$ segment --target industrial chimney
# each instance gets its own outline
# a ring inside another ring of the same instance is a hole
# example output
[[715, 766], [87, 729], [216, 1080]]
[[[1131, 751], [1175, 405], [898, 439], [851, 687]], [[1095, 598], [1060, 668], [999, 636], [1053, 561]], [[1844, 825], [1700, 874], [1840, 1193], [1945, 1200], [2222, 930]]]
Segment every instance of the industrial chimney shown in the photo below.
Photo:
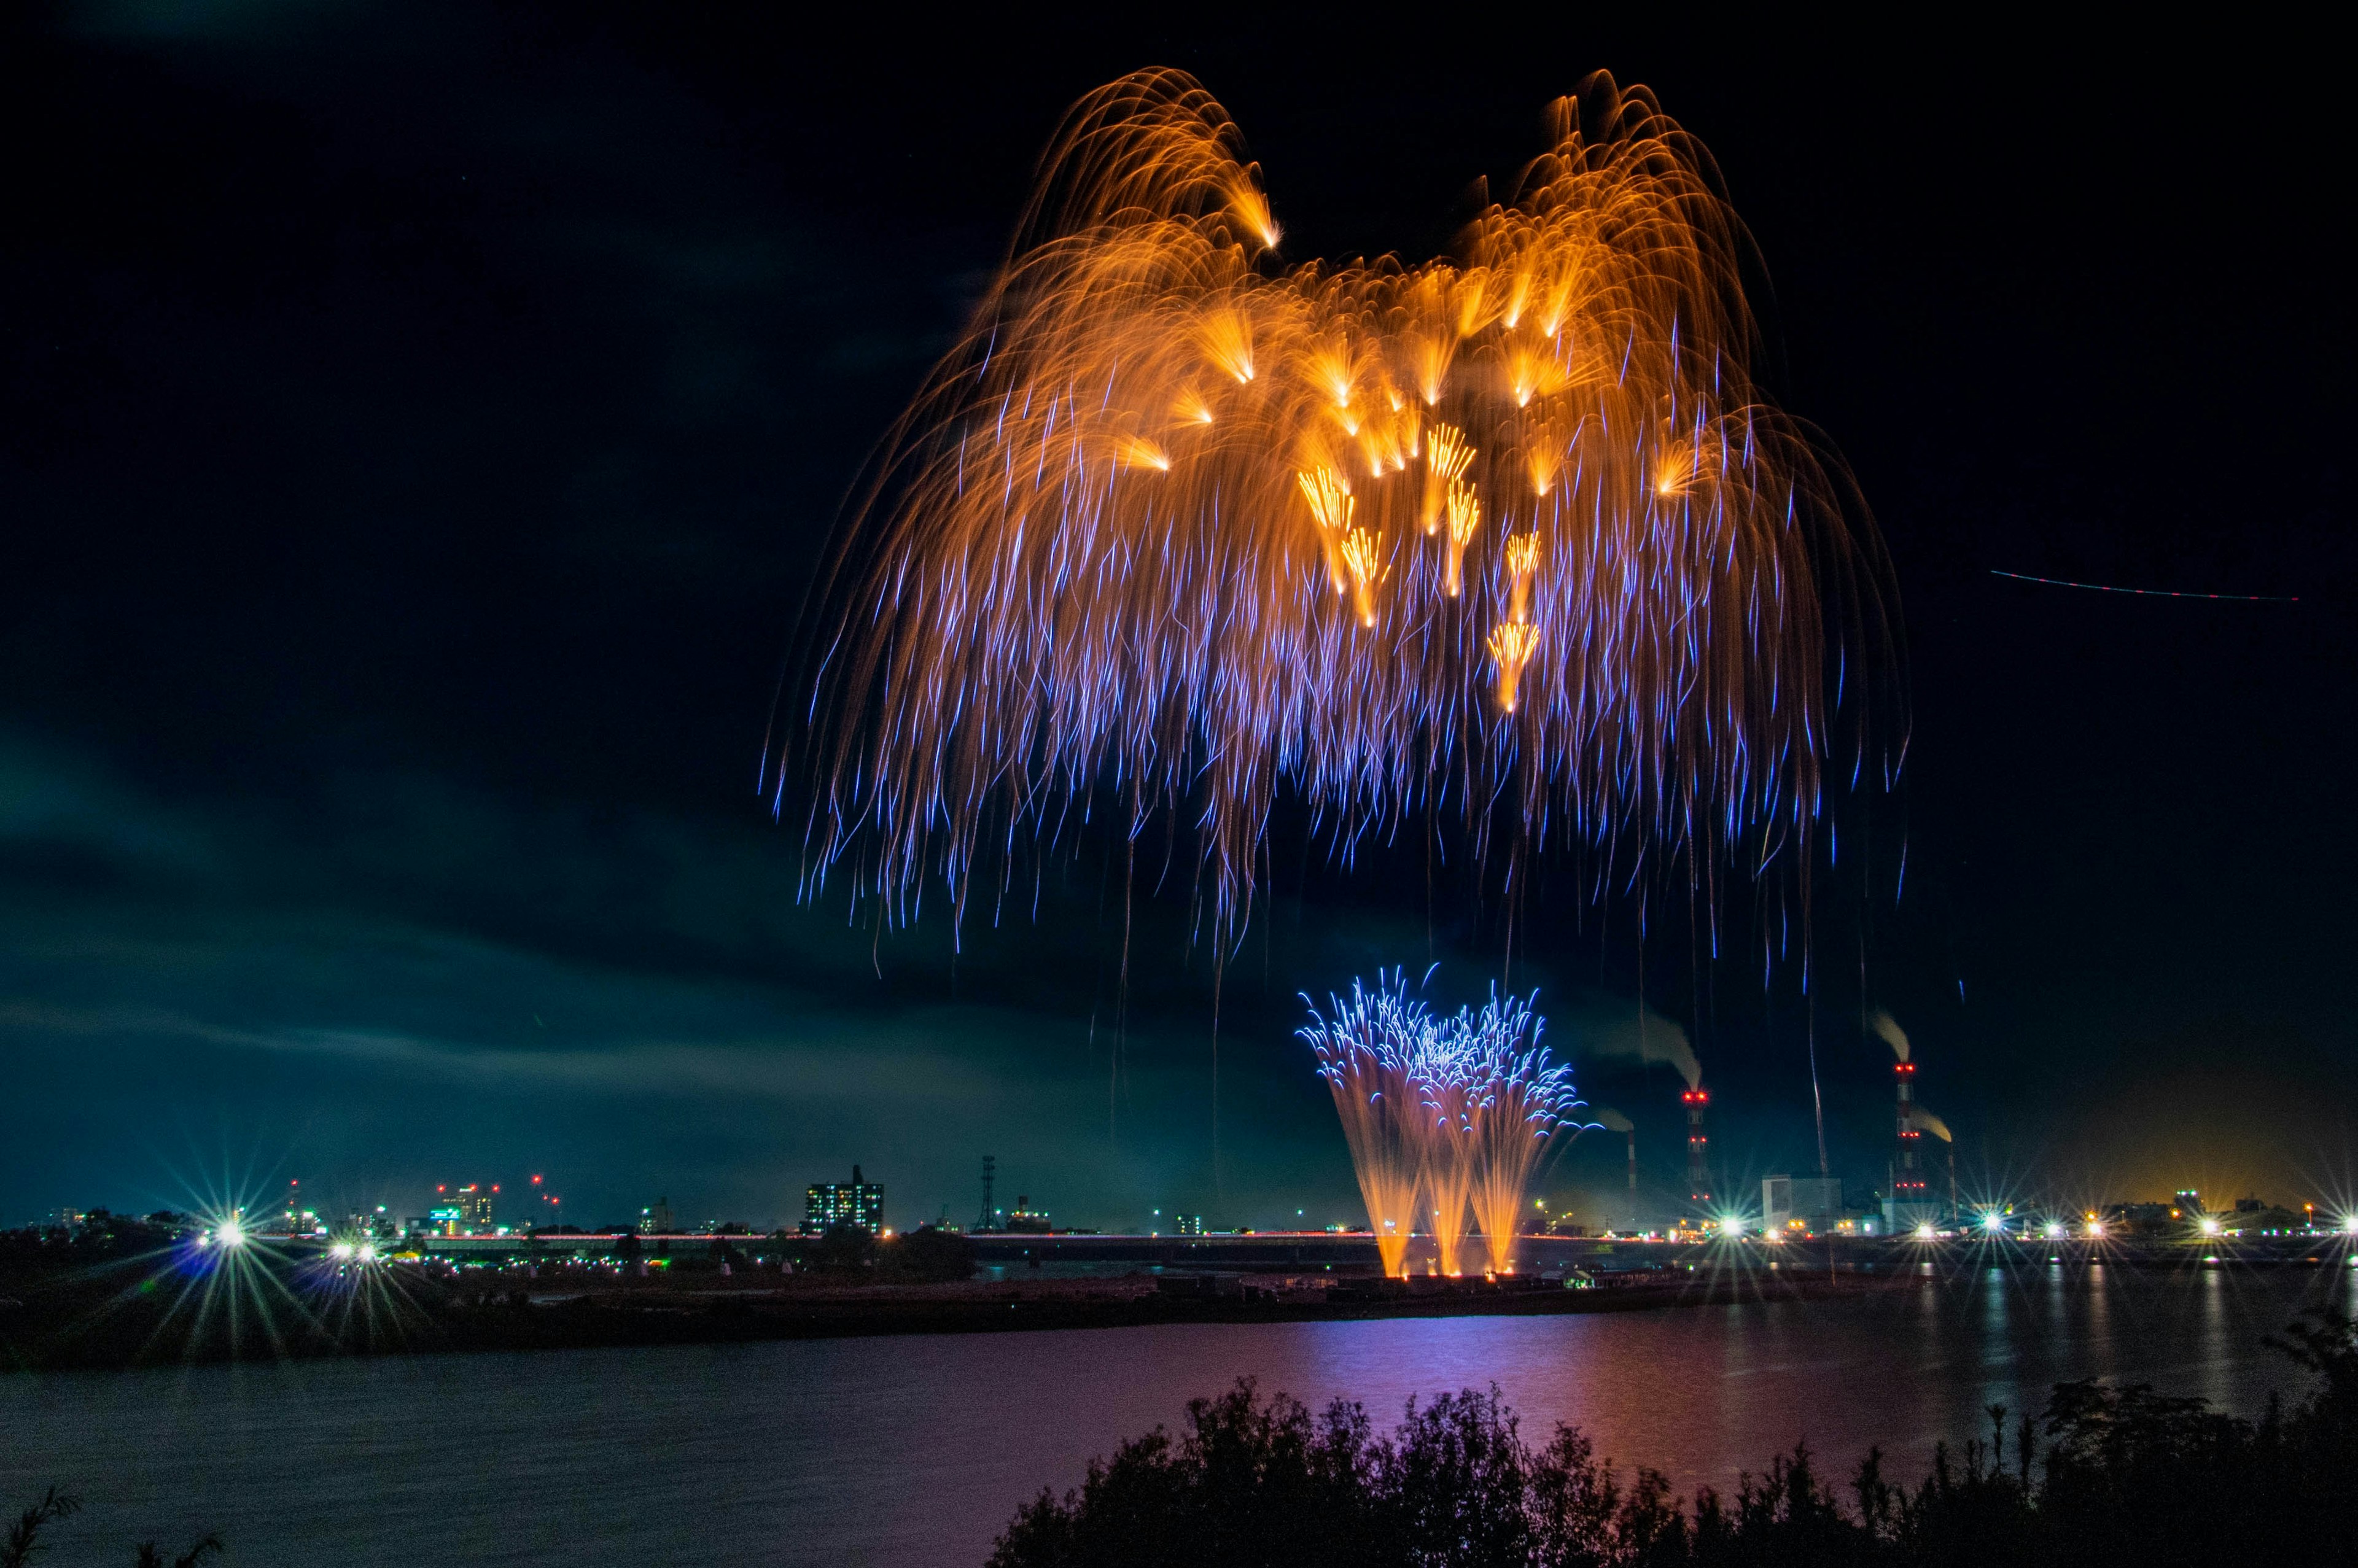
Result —
[[1712, 1197], [1708, 1163], [1707, 1139], [1704, 1128], [1704, 1114], [1708, 1100], [1708, 1092], [1698, 1084], [1684, 1091], [1682, 1097], [1687, 1118], [1688, 1180], [1691, 1201], [1698, 1205], [1708, 1204]]
[[1920, 1130], [1912, 1103], [1913, 1063], [1903, 1060], [1894, 1064], [1897, 1096], [1897, 1135], [1892, 1176], [1893, 1224], [1910, 1223], [1923, 1212], [1928, 1201], [1928, 1188], [1920, 1165]]

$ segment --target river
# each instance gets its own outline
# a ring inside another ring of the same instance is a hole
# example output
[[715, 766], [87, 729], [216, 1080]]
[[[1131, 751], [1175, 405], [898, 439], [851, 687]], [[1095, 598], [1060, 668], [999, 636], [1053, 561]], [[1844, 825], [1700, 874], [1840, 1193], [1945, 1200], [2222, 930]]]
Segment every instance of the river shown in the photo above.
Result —
[[2053, 1381], [2098, 1374], [2255, 1414], [2271, 1390], [2298, 1394], [2302, 1375], [2260, 1342], [2308, 1302], [2351, 1311], [2354, 1269], [2204, 1270], [2162, 1274], [2058, 1267], [1973, 1271], [1874, 1297], [1609, 1314], [949, 1336], [0, 1377], [0, 1505], [12, 1513], [52, 1480], [81, 1496], [86, 1510], [56, 1531], [45, 1568], [126, 1562], [132, 1541], [223, 1532], [234, 1564], [702, 1563], [979, 1564], [1016, 1506], [1044, 1485], [1073, 1486], [1090, 1458], [1248, 1373], [1313, 1403], [1355, 1397], [1387, 1428], [1410, 1396], [1497, 1383], [1537, 1441], [1559, 1420], [1582, 1425], [1615, 1460], [1665, 1469], [1681, 1491], [1733, 1482], [1800, 1438], [1843, 1473], [1874, 1443], [1913, 1481], [1937, 1442], [1985, 1431], [1985, 1405], [2039, 1409]]

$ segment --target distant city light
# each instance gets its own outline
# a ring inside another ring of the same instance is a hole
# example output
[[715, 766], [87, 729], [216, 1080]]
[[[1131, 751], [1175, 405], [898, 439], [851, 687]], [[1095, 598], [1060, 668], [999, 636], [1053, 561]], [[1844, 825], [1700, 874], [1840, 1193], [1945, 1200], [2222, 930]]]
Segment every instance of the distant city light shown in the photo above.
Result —
[[1930, 1241], [1936, 1238], [1936, 1231], [1934, 1226], [1929, 1222], [1922, 1222], [1916, 1227], [1915, 1235], [1920, 1241]]
[[2201, 1233], [2207, 1236], [2216, 1236], [2222, 1233], [2222, 1222], [2214, 1217], [2205, 1216], [2199, 1222]]
[[332, 1243], [329, 1250], [331, 1257], [339, 1260], [351, 1260], [356, 1256], [356, 1249], [353, 1244], [348, 1241], [338, 1241]]
[[226, 1248], [235, 1248], [244, 1245], [246, 1235], [240, 1221], [233, 1217], [222, 1221], [215, 1229], [214, 1238], [219, 1244]]
[[370, 1242], [362, 1242], [357, 1249], [358, 1260], [363, 1263], [374, 1261], [378, 1256], [378, 1250], [375, 1245]]
[[1741, 1217], [1730, 1216], [1722, 1220], [1722, 1229], [1728, 1238], [1741, 1237], [1745, 1232], [1745, 1221]]
[[2358, 1215], [2353, 1215], [2344, 1219], [2342, 1227], [2345, 1234], [2358, 1236]]
[[1981, 1224], [1985, 1231], [1994, 1234], [2004, 1232], [2006, 1219], [2002, 1214], [1994, 1211], [1985, 1214]]
[[2044, 1227], [2043, 1233], [2047, 1238], [2059, 1239], [2066, 1235], [2066, 1227], [2061, 1221], [2050, 1221]]
[[2093, 1238], [2100, 1238], [2105, 1233], [2103, 1222], [2098, 1219], [2091, 1218], [2086, 1222], [2085, 1228], [2088, 1235]]

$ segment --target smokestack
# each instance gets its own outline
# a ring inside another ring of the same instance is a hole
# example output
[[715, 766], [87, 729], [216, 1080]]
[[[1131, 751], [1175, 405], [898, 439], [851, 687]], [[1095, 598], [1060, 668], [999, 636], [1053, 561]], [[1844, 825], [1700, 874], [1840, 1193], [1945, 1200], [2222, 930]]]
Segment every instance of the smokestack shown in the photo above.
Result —
[[1685, 1108], [1688, 1128], [1688, 1181], [1691, 1201], [1699, 1205], [1710, 1203], [1712, 1195], [1708, 1166], [1707, 1139], [1704, 1128], [1704, 1114], [1709, 1094], [1698, 1083], [1682, 1092], [1682, 1101]]
[[1637, 1161], [1633, 1124], [1625, 1117], [1612, 1108], [1599, 1106], [1594, 1108], [1599, 1125], [1606, 1130], [1623, 1132], [1628, 1138], [1628, 1189], [1634, 1194], [1637, 1189]]
[[1605, 1130], [1622, 1132], [1627, 1137], [1628, 1168], [1628, 1187], [1631, 1199], [1631, 1222], [1634, 1227], [1639, 1222], [1636, 1201], [1638, 1173], [1634, 1127], [1628, 1118], [1609, 1108], [1600, 1106], [1593, 1108], [1598, 1123]]
[[1907, 1108], [1909, 1124], [1921, 1132], [1929, 1132], [1945, 1144], [1949, 1180], [1950, 1212], [1953, 1215], [1958, 1209], [1953, 1140], [1952, 1133], [1944, 1121], [1920, 1102], [1911, 1102]]
[[1892, 1190], [1894, 1205], [1923, 1205], [1927, 1200], [1927, 1189], [1920, 1161], [1920, 1124], [1911, 1099], [1915, 1065], [1903, 1055], [1894, 1067], [1897, 1097], [1897, 1144], [1893, 1164]]

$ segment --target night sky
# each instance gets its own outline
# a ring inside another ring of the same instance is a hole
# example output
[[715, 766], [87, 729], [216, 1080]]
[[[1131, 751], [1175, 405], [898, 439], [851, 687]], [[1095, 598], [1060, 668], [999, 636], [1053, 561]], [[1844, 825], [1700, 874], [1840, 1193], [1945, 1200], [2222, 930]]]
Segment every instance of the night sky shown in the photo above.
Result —
[[[1593, 906], [1560, 874], [1517, 929], [1509, 980], [1536, 987], [1590, 1098], [1630, 1114], [1658, 1196], [1680, 1173], [1675, 1074], [1615, 1057], [1644, 1000], [1696, 1039], [1732, 1177], [1813, 1168], [1807, 1049], [1812, 1016], [1834, 1164], [1859, 1195], [1884, 1178], [1890, 1054], [1859, 1028], [1863, 1000], [1903, 1022], [1973, 1194], [2353, 1195], [2352, 593], [2346, 90], [2312, 40], [1788, 34], [1570, 26], [1514, 35], [1208, 22], [1204, 33], [822, 36], [728, 8], [11, 6], [0, 41], [0, 116], [10, 155], [0, 259], [0, 1041], [11, 1124], [0, 1145], [0, 1221], [65, 1205], [181, 1206], [302, 1179], [317, 1203], [419, 1213], [434, 1182], [549, 1180], [574, 1222], [606, 1221], [667, 1195], [683, 1218], [798, 1218], [803, 1184], [863, 1164], [896, 1224], [974, 1213], [979, 1156], [1061, 1221], [1144, 1224], [1152, 1207], [1251, 1226], [1357, 1217], [1341, 1136], [1298, 1042], [1299, 998], [1396, 962], [1473, 998], [1507, 965], [1499, 914], [1404, 847], [1347, 876], [1303, 850], [1218, 981], [1217, 1167], [1213, 952], [1186, 939], [1184, 885], [1134, 903], [1125, 989], [1120, 883], [1100, 851], [1056, 864], [1039, 911], [894, 933], [796, 902], [800, 818], [772, 819], [756, 773], [805, 589], [855, 472], [997, 264], [1046, 135], [1072, 99], [1141, 64], [1192, 70], [1242, 124], [1296, 259], [1444, 250], [1481, 175], [1498, 190], [1541, 145], [1543, 105], [1598, 67], [1647, 85], [1712, 148], [1765, 259], [1768, 383], [1844, 453], [1887, 535], [1907, 622], [1915, 741], [1900, 792], [1851, 803], [1909, 868], [1852, 860], [1821, 881], [1813, 1000], [1789, 959], [1763, 984], [1755, 930], [1714, 966], [1660, 921], [1640, 950], [1626, 902]], [[1619, 1211], [1620, 1140], [1590, 1135], [1546, 1189], [1596, 1219]], [[1994, 578], [1993, 568], [2142, 588], [2299, 597], [2289, 605], [2118, 597]]]

